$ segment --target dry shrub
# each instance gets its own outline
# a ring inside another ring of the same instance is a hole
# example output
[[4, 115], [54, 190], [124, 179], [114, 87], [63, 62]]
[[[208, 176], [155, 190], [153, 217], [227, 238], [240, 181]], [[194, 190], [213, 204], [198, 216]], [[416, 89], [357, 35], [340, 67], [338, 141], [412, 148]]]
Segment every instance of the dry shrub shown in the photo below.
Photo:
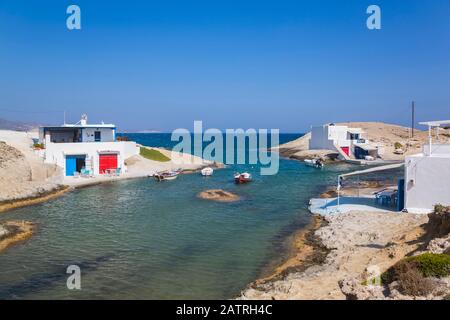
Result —
[[403, 272], [400, 272], [397, 277], [398, 289], [402, 294], [414, 296], [425, 296], [433, 292], [435, 286], [434, 282], [430, 279], [424, 277], [421, 271], [420, 271], [415, 263], [402, 263]]
[[382, 279], [384, 283], [391, 283], [395, 281], [397, 282], [399, 292], [405, 295], [418, 296], [425, 296], [433, 292], [435, 286], [434, 282], [430, 279], [424, 277], [422, 272], [419, 268], [419, 263], [414, 260], [406, 259], [399, 262], [388, 270], [382, 275]]

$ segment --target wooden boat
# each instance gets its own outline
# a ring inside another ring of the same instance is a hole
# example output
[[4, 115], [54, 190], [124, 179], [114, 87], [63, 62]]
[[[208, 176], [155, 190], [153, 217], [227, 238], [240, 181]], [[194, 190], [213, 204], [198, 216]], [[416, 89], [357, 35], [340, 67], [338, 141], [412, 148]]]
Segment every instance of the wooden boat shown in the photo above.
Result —
[[203, 168], [201, 171], [202, 176], [211, 176], [213, 175], [213, 171], [215, 171], [210, 167], [205, 167], [207, 168]]
[[324, 164], [323, 163], [320, 159], [305, 159], [304, 162], [306, 165], [317, 168], [323, 168]]
[[177, 178], [180, 173], [180, 171], [178, 170], [176, 171], [164, 171], [155, 173], [153, 176], [157, 181], [166, 181], [174, 180]]
[[243, 173], [236, 173], [234, 176], [235, 183], [240, 184], [247, 183], [251, 181], [251, 175], [249, 173], [245, 172]]

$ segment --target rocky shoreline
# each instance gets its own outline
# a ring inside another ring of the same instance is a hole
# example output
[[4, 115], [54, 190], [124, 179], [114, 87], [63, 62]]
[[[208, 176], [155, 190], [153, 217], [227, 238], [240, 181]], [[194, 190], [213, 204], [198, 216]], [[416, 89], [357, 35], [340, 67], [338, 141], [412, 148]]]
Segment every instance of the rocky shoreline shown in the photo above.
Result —
[[[410, 281], [414, 282], [413, 288], [419, 283], [427, 283], [435, 289], [428, 291], [428, 296], [412, 296], [401, 292], [398, 282], [371, 285], [371, 281], [384, 272], [403, 262], [407, 256], [425, 254], [444, 254], [445, 259], [450, 252], [450, 212], [444, 215], [432, 214], [428, 216], [394, 212], [367, 212], [356, 211], [321, 217], [313, 215], [313, 221], [307, 228], [296, 233], [292, 240], [293, 253], [267, 277], [255, 281], [246, 287], [237, 298], [241, 300], [280, 300], [293, 299], [304, 300], [383, 299], [442, 299], [450, 290], [450, 276], [439, 279], [423, 279], [419, 277]], [[372, 182], [365, 186], [367, 191], [372, 190]], [[328, 190], [323, 196], [327, 195], [333, 190]]]
[[34, 205], [45, 202], [60, 196], [70, 191], [72, 189], [67, 186], [61, 185], [52, 190], [48, 191], [43, 191], [34, 196], [2, 201], [0, 203], [0, 213], [2, 213], [14, 209], [22, 207]]
[[9, 221], [4, 223], [0, 223], [0, 253], [7, 249], [9, 247], [19, 242], [24, 241], [30, 238], [34, 232], [35, 226], [33, 223], [25, 221]]

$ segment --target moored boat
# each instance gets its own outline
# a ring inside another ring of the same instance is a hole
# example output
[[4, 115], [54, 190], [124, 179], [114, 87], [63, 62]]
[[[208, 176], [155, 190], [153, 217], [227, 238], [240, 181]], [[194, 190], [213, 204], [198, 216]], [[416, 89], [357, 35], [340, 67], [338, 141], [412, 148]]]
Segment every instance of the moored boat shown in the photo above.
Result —
[[205, 167], [207, 168], [203, 168], [201, 171], [202, 176], [211, 176], [213, 175], [213, 171], [215, 171], [210, 167]]
[[176, 171], [166, 171], [158, 172], [153, 175], [157, 181], [164, 181], [168, 180], [168, 181], [176, 179], [180, 173], [180, 171], [178, 170]]
[[305, 159], [304, 162], [306, 165], [311, 166], [317, 168], [323, 168], [324, 165], [321, 159]]
[[243, 173], [236, 173], [234, 176], [235, 183], [240, 184], [247, 183], [251, 181], [251, 175], [249, 173], [245, 172]]

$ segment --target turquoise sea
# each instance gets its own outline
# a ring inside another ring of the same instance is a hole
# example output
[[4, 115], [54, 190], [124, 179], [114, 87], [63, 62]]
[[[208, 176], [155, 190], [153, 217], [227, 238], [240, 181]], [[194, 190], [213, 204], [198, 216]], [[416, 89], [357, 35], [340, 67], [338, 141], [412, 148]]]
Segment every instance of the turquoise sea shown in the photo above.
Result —
[[[319, 193], [325, 186], [335, 183], [338, 173], [352, 169], [347, 164], [331, 165], [322, 170], [306, 167], [302, 162], [281, 159], [279, 173], [274, 176], [260, 176], [258, 167], [253, 165], [229, 166], [222, 170], [216, 170], [213, 177], [205, 178], [197, 174], [182, 175], [176, 181], [159, 183], [151, 179], [138, 179], [111, 183], [80, 189], [48, 202], [29, 207], [17, 209], [1, 215], [0, 220], [29, 220], [37, 224], [37, 231], [30, 240], [12, 247], [0, 255], [0, 299], [215, 299], [232, 298], [248, 284], [268, 271], [268, 267], [285, 255], [286, 238], [311, 220], [307, 210], [308, 200]], [[231, 191], [241, 196], [242, 200], [235, 203], [219, 203], [202, 200], [195, 197], [200, 191], [213, 188]], [[131, 139], [146, 145], [171, 148], [170, 134], [127, 134]], [[66, 268], [73, 263], [81, 267], [81, 290], [68, 290]], [[232, 175], [237, 170], [247, 170], [253, 174], [255, 182], [245, 185], [234, 185]], [[301, 135], [281, 135], [280, 143], [294, 139]]]

